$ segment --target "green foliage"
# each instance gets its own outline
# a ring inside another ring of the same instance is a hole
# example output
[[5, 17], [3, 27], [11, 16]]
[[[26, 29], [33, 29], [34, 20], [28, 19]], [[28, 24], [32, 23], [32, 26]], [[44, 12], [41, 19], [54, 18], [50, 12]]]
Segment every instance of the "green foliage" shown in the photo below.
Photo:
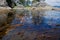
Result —
[[[25, 0], [20, 0], [20, 1], [25, 7]], [[33, 3], [38, 1], [40, 0], [33, 0]], [[30, 0], [28, 0], [28, 1], [29, 1]], [[28, 4], [27, 5], [28, 7]]]
[[24, 5], [25, 0], [20, 0], [20, 2]]

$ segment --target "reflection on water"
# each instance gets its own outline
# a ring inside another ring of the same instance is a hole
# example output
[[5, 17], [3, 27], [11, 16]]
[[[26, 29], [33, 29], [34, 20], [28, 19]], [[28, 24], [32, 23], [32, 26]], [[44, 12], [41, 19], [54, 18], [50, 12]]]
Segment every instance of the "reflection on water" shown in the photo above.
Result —
[[45, 18], [44, 22], [48, 24], [50, 23], [51, 25], [56, 24], [54, 25], [59, 24], [60, 24], [60, 12], [58, 11], [49, 11], [45, 12], [45, 14], [44, 18]]
[[[60, 33], [60, 26], [55, 26], [60, 24], [60, 15], [59, 17], [60, 13], [59, 11], [43, 11], [45, 12], [42, 11], [40, 12], [36, 12], [35, 14], [31, 12], [23, 14], [22, 13], [20, 14], [16, 14], [14, 20], [13, 18], [12, 22], [10, 26], [11, 26], [15, 29], [9, 29], [11, 30], [7, 29], [9, 30], [5, 36], [4, 36], [2, 40], [55, 40], [59, 39], [60, 35], [59, 37]], [[40, 15], [43, 14], [43, 16]], [[37, 14], [36, 15], [36, 13], [37, 13]]]

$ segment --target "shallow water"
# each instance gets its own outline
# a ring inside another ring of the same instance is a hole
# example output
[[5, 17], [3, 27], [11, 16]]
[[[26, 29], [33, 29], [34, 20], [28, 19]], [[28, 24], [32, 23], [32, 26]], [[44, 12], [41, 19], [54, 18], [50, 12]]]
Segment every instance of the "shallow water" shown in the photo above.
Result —
[[[34, 16], [31, 13], [30, 15], [25, 14], [22, 16], [17, 14], [15, 15], [15, 18], [12, 20], [11, 26], [16, 28], [12, 29], [2, 38], [2, 40], [40, 40], [41, 39], [42, 40], [44, 39], [45, 40], [46, 39], [47, 40], [47, 39], [50, 40], [51, 39], [52, 40], [56, 38], [56, 40], [58, 39], [59, 40], [59, 37], [60, 37], [59, 35], [60, 35], [60, 12], [59, 11], [46, 11], [44, 13], [43, 12], [40, 12], [43, 13], [44, 15], [41, 17], [38, 15], [38, 16]], [[40, 36], [40, 39], [39, 39], [38, 34]], [[50, 39], [48, 39], [48, 37], [51, 37]], [[56, 25], [58, 25], [57, 27]], [[44, 38], [44, 36], [46, 37]], [[43, 38], [41, 39], [41, 37]], [[28, 39], [27, 39], [28, 36]], [[21, 37], [21, 36], [23, 36]]]

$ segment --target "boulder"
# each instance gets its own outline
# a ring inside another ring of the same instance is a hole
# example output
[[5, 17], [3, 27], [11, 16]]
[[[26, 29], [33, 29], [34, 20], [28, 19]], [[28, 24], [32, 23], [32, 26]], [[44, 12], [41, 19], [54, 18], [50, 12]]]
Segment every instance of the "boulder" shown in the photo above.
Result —
[[0, 0], [0, 6], [7, 6], [7, 4], [6, 0]]
[[32, 6], [33, 7], [41, 7], [50, 6], [44, 2], [35, 2], [37, 3], [33, 3]]
[[8, 17], [9, 16], [7, 16], [11, 9], [10, 7], [0, 7], [0, 26], [6, 22]]

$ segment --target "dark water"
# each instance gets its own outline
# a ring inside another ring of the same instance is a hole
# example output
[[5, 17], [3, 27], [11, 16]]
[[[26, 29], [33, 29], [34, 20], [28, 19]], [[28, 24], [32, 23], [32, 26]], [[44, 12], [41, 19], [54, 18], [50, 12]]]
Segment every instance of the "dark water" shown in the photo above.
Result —
[[53, 7], [60, 8], [60, 6], [55, 6]]
[[[12, 27], [16, 27], [8, 32], [6, 35], [2, 38], [2, 40], [23, 40], [24, 39], [24, 40], [40, 40], [40, 39], [42, 40], [59, 40], [60, 37], [59, 35], [60, 35], [60, 11], [45, 11], [44, 16], [41, 17], [40, 16], [35, 16], [33, 17], [32, 14], [30, 15], [29, 16], [28, 15], [26, 16], [26, 15], [21, 16], [21, 15], [19, 16], [18, 14], [17, 16], [14, 18], [14, 20], [13, 19], [11, 24]], [[40, 35], [40, 39], [39, 38], [38, 35]], [[21, 35], [24, 37], [21, 37]], [[51, 37], [50, 39], [48, 37]], [[29, 38], [27, 39], [27, 37]], [[44, 36], [45, 36], [45, 39]], [[42, 39], [41, 39], [42, 36]], [[20, 24], [18, 25], [18, 24]], [[23, 35], [22, 34], [23, 34]], [[20, 35], [20, 36], [19, 35]], [[32, 36], [33, 35], [33, 36]]]

